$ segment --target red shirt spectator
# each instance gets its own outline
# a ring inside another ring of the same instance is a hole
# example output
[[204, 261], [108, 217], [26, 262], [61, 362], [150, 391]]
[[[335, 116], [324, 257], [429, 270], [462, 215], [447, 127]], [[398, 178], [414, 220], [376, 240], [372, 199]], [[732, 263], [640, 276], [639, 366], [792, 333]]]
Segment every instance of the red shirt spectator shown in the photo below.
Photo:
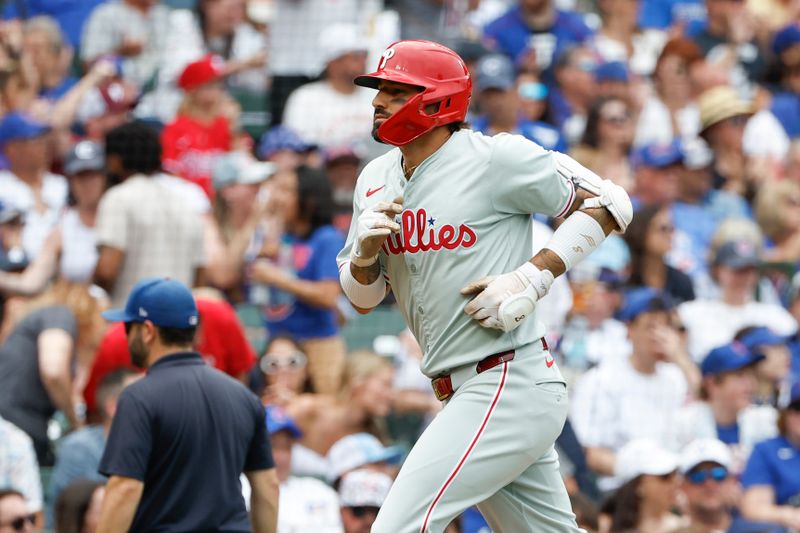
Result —
[[[234, 310], [227, 302], [200, 298], [195, 298], [200, 315], [200, 323], [195, 340], [196, 350], [201, 353], [207, 363], [241, 381], [254, 365], [256, 358], [255, 352], [246, 339], [243, 329]], [[95, 391], [105, 375], [120, 368], [130, 368], [139, 371], [131, 363], [123, 322], [112, 325], [106, 333], [95, 356], [88, 382], [84, 390], [84, 397], [89, 413], [95, 410]]]
[[229, 121], [226, 117], [220, 116], [213, 118], [210, 123], [205, 123], [198, 119], [188, 115], [179, 114], [172, 123], [166, 126], [162, 134], [163, 158], [164, 169], [171, 173], [182, 177], [202, 187], [210, 198], [213, 194], [213, 188], [211, 182], [211, 177], [215, 162], [218, 157], [230, 149], [232, 135]]
[[215, 162], [218, 157], [231, 149], [232, 139], [230, 115], [235, 112], [231, 106], [231, 100], [225, 92], [222, 79], [227, 75], [226, 68], [220, 57], [208, 55], [203, 58], [186, 66], [178, 80], [179, 87], [185, 91], [185, 96], [175, 120], [166, 126], [162, 134], [163, 153], [162, 157], [164, 169], [202, 186], [210, 199], [213, 195], [211, 176]]

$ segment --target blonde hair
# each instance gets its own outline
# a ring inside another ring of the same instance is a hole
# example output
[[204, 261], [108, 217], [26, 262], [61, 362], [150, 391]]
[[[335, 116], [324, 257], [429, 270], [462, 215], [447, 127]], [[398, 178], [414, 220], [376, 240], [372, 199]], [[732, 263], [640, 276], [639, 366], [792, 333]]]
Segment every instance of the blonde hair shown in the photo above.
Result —
[[388, 359], [368, 350], [359, 350], [350, 353], [347, 359], [344, 379], [343, 390], [347, 395], [351, 392], [353, 385], [362, 382], [383, 369], [393, 369], [392, 362]]
[[791, 196], [800, 197], [800, 184], [789, 180], [777, 182], [770, 182], [761, 187], [755, 199], [754, 206], [756, 220], [766, 236], [774, 242], [780, 242], [793, 232], [794, 228], [787, 226], [786, 219], [786, 198]]
[[[341, 398], [346, 401], [350, 399], [354, 386], [363, 382], [380, 371], [386, 369], [393, 369], [392, 362], [388, 359], [368, 350], [359, 350], [349, 354], [347, 358], [344, 382], [341, 391]], [[390, 440], [389, 432], [385, 420], [371, 416], [364, 424], [363, 430], [379, 439], [383, 444], [387, 444]]]
[[77, 326], [78, 342], [83, 343], [91, 342], [102, 333], [104, 322], [100, 314], [107, 306], [107, 301], [104, 297], [93, 294], [88, 285], [64, 280], [59, 280], [52, 285], [42, 294], [30, 301], [22, 316], [26, 316], [35, 311], [46, 307], [61, 306], [67, 307], [75, 317]]

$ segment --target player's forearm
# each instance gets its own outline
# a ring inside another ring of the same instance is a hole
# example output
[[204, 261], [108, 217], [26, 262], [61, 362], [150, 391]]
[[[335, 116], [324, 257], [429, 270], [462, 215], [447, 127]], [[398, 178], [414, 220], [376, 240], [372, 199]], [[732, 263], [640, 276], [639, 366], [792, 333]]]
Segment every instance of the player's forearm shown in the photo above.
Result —
[[[550, 249], [546, 246], [531, 259], [531, 263], [540, 270], [549, 270], [555, 278], [566, 272], [567, 267], [559, 255]], [[602, 229], [605, 236], [607, 236], [617, 228], [616, 222], [610, 213], [604, 208], [593, 208], [591, 209], [582, 209], [581, 211], [596, 221]]]
[[377, 261], [369, 266], [363, 267], [357, 266], [351, 262], [350, 265], [350, 272], [357, 281], [363, 285], [370, 285], [376, 281], [381, 274], [380, 263]]

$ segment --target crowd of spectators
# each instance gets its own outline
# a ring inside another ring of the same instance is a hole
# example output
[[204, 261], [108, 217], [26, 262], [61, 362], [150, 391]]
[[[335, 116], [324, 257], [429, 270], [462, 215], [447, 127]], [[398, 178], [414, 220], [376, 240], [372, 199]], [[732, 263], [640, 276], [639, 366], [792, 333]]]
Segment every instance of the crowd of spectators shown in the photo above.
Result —
[[[362, 165], [389, 148], [371, 139], [373, 92], [353, 85], [354, 76], [372, 70], [385, 46], [401, 38], [431, 39], [453, 47], [469, 65], [474, 85], [468, 123], [485, 135], [511, 132], [564, 153], [627, 189], [637, 212], [626, 234], [611, 236], [593, 256], [558, 281], [540, 307], [550, 346], [571, 386], [571, 414], [557, 447], [579, 525], [592, 532], [800, 531], [800, 2], [787, 0], [11, 0], [1, 3], [0, 46], [0, 531], [94, 531], [105, 489], [97, 470], [121, 390], [140, 376], [130, 361], [123, 325], [106, 325], [99, 312], [124, 305], [131, 288], [144, 276], [168, 276], [193, 287], [201, 318], [196, 348], [210, 364], [249, 386], [264, 402], [281, 491], [278, 532], [368, 532], [409, 446], [442, 407], [418, 367], [422, 352], [408, 331], [361, 320], [341, 297], [335, 260], [350, 224], [353, 189]], [[470, 508], [447, 531], [489, 531], [476, 510]], [[358, 328], [374, 342], [368, 351], [348, 346], [342, 328]], [[536, 217], [532, 239], [536, 247], [559, 221]], [[381, 310], [396, 315], [389, 298]]]

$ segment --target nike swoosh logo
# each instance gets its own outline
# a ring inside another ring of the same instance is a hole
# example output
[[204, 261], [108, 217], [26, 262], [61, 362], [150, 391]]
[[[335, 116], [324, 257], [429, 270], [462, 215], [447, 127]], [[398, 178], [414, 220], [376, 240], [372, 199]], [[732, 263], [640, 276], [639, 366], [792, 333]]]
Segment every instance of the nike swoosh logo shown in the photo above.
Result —
[[548, 357], [545, 362], [547, 367], [547, 368], [551, 368], [553, 365], [555, 361], [554, 360], [552, 357]]
[[375, 189], [368, 189], [366, 193], [366, 197], [369, 197], [381, 190], [385, 187], [385, 185]]

